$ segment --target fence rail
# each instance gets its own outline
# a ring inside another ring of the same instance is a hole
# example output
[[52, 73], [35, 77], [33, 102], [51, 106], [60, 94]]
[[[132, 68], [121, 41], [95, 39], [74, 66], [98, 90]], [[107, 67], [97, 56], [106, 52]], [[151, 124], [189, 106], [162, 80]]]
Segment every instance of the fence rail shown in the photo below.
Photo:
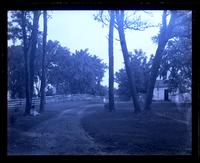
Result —
[[[84, 101], [100, 101], [98, 102], [102, 101], [103, 98], [100, 96], [84, 95], [56, 95], [54, 96], [46, 96], [46, 103], [62, 102], [73, 101], [83, 100]], [[7, 105], [9, 109], [20, 108], [25, 107], [25, 101], [26, 103], [25, 99], [8, 99]], [[37, 107], [38, 105], [39, 107], [40, 102], [40, 98], [32, 98], [32, 104]]]

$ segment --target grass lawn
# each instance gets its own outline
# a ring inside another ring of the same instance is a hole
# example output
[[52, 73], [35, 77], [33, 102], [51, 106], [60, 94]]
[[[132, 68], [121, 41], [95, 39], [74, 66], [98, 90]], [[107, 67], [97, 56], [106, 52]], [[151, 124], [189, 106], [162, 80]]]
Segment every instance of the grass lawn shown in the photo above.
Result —
[[[185, 112], [177, 110], [176, 105], [171, 103], [167, 103], [163, 104], [161, 103], [153, 104], [152, 111], [148, 112], [143, 112], [137, 115], [133, 113], [132, 109], [132, 103], [120, 103], [116, 105], [116, 112], [109, 112], [103, 109], [103, 108], [96, 112], [90, 114], [83, 117], [81, 122], [83, 127], [88, 134], [93, 137], [96, 142], [103, 145], [102, 147], [102, 151], [109, 154], [134, 154], [138, 155], [142, 154], [146, 155], [153, 154], [171, 154], [191, 154], [191, 147], [190, 134], [191, 130], [189, 130], [187, 124], [176, 121], [176, 119], [184, 121], [185, 120]], [[165, 116], [159, 116], [157, 113], [164, 115]], [[173, 117], [171, 119], [167, 117]]]
[[[52, 103], [46, 104], [45, 108], [45, 112], [36, 117], [32, 116], [25, 116], [23, 115], [24, 111], [24, 109], [20, 109], [16, 114], [14, 111], [15, 110], [9, 110], [8, 115], [8, 128], [10, 127], [13, 129], [21, 130], [22, 131], [26, 131], [37, 126], [45, 121], [55, 117], [57, 115], [63, 110], [69, 108], [75, 107], [78, 105], [77, 103], [80, 105], [84, 105], [90, 102], [80, 101], [78, 102], [68, 102], [64, 103], [65, 102], [57, 103]], [[11, 118], [12, 117], [14, 116], [16, 120], [15, 121], [12, 125], [10, 122]], [[38, 105], [36, 108], [37, 111], [39, 111]]]
[[[24, 151], [28, 153], [37, 149], [37, 147], [34, 143], [35, 137], [30, 136], [23, 133], [29, 132], [32, 129], [34, 129], [44, 122], [54, 118], [62, 112], [62, 110], [69, 109], [77, 105], [77, 102], [68, 102], [66, 103], [54, 103], [46, 104], [46, 109], [44, 113], [39, 115], [40, 116], [33, 117], [35, 116], [25, 116], [23, 115], [24, 109], [20, 109], [16, 114], [13, 110], [9, 110], [8, 115], [8, 125], [7, 129], [8, 143], [7, 141], [8, 147], [8, 152], [12, 154], [12, 153], [16, 153], [16, 147], [18, 151]], [[10, 117], [15, 116], [16, 119], [14, 123], [11, 123], [10, 118]], [[83, 105], [89, 102], [79, 102], [78, 104]]]
[[[90, 135], [94, 141], [100, 148], [101, 153], [106, 154], [128, 154], [132, 155], [166, 154], [191, 154], [191, 128], [188, 127], [186, 114], [188, 109], [182, 106], [178, 106], [172, 103], [154, 103], [152, 106], [152, 111], [147, 112], [143, 112], [139, 114], [134, 114], [133, 110], [133, 106], [131, 102], [118, 102], [116, 105], [116, 112], [109, 112], [103, 108], [103, 104], [98, 104], [89, 102], [73, 101], [74, 102], [60, 103], [55, 103], [47, 104], [45, 113], [36, 117], [30, 116], [23, 116], [23, 112], [22, 108], [17, 114], [9, 109], [8, 117], [16, 114], [17, 120], [12, 124], [8, 120], [8, 152], [12, 154], [20, 151], [30, 153], [37, 150], [42, 151], [37, 145], [37, 134], [41, 134], [44, 132], [36, 133], [36, 136], [29, 134], [40, 126], [44, 122], [49, 122], [53, 120], [53, 125], [51, 122], [51, 127], [55, 127], [55, 129], [60, 129], [55, 125], [60, 126], [70, 127], [70, 123], [68, 123], [69, 118], [71, 117], [73, 122], [77, 121], [76, 125], [77, 129], [80, 128], [85, 134], [84, 129], [86, 132], [86, 136]], [[60, 119], [56, 118], [64, 111], [68, 111], [68, 109], [77, 109], [78, 113], [81, 111], [82, 114], [76, 114], [76, 110], [70, 117], [70, 114], [65, 114], [67, 122], [64, 122]], [[68, 131], [68, 129], [62, 138], [67, 137], [68, 132], [77, 131], [73, 127]], [[81, 125], [79, 124], [79, 120], [77, 120], [76, 116], [81, 116]], [[67, 143], [61, 140], [60, 144]], [[82, 141], [80, 138], [75, 142]], [[75, 132], [74, 133], [73, 137], [77, 136]], [[85, 150], [86, 145], [81, 150]], [[48, 125], [45, 129], [49, 127]]]

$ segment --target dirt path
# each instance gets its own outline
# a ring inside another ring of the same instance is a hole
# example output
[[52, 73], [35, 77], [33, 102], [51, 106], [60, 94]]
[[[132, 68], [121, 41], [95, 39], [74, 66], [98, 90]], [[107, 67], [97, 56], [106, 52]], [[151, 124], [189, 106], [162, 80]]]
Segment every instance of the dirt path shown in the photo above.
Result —
[[[27, 136], [32, 138], [30, 143], [30, 147], [34, 147], [33, 150], [25, 150], [20, 152], [20, 154], [49, 155], [82, 155], [87, 154], [85, 155], [94, 154], [102, 154], [99, 145], [95, 143], [91, 137], [81, 128], [80, 120], [83, 115], [91, 113], [95, 111], [94, 104], [85, 105], [85, 106], [69, 108], [64, 110], [58, 115], [56, 117], [46, 121], [39, 125], [31, 129], [26, 132], [21, 133], [21, 136]], [[95, 104], [98, 106], [100, 105]], [[91, 108], [89, 108], [92, 107], [92, 111]]]

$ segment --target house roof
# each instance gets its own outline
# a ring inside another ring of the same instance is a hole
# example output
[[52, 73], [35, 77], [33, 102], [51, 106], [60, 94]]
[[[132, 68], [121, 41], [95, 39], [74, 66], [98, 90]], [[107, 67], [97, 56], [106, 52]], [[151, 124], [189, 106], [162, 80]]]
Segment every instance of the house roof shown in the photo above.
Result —
[[167, 87], [167, 83], [164, 82], [164, 80], [156, 80], [155, 87], [156, 88], [166, 88]]

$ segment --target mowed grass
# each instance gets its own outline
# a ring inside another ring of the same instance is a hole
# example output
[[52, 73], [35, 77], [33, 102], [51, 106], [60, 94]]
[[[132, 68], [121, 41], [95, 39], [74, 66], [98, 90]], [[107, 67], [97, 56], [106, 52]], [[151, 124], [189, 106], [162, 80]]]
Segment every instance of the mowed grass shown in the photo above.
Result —
[[158, 116], [156, 113], [158, 112], [164, 115], [171, 115], [169, 113], [176, 115], [173, 118], [179, 119], [184, 117], [182, 112], [176, 110], [176, 105], [169, 103], [161, 104], [163, 103], [153, 104], [153, 110], [148, 112], [143, 112], [139, 114], [133, 114], [133, 108], [132, 103], [117, 103], [115, 112], [109, 112], [103, 109], [103, 108], [94, 113], [89, 114], [82, 118], [82, 125], [85, 130], [89, 135], [93, 137], [95, 142], [102, 144], [102, 151], [107, 154], [134, 154], [138, 155], [161, 154], [191, 154], [191, 148], [190, 131], [185, 123], [181, 123], [175, 120], [166, 117]]

